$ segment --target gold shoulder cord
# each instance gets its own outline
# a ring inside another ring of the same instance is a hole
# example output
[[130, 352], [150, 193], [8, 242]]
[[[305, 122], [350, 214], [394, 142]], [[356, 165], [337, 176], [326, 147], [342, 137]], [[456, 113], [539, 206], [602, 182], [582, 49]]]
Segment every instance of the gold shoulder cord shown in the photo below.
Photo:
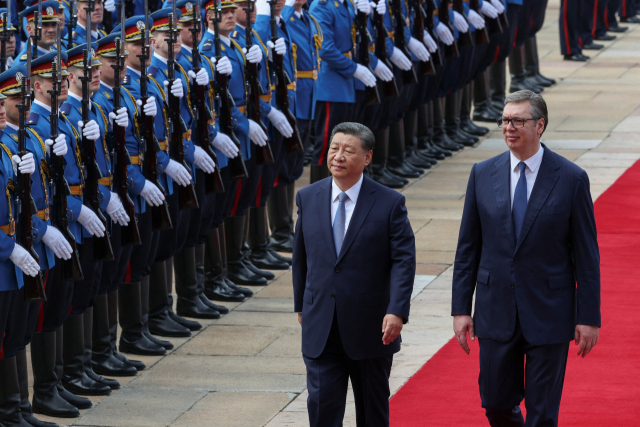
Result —
[[[11, 192], [15, 190], [13, 179], [9, 177], [7, 184], [6, 190], [5, 191], [7, 198], [9, 213], [9, 224], [13, 223], [13, 216], [11, 200], [12, 202], [12, 196]], [[12, 154], [8, 147], [4, 144], [0, 143], [0, 145], [5, 152], [6, 152], [11, 160]]]
[[80, 144], [79, 141], [81, 137], [80, 136], [77, 131], [73, 125], [64, 114], [62, 114], [63, 120], [67, 122], [71, 128], [73, 132], [76, 139], [75, 150], [75, 156], [81, 179], [81, 185], [84, 186], [84, 175], [82, 172], [83, 164], [81, 158]]
[[[169, 128], [167, 107], [164, 101], [162, 103], [161, 102], [163, 110], [164, 116], [163, 116], [166, 128], [168, 133]], [[167, 98], [166, 97], [165, 93], [160, 84], [154, 78], [149, 75], [150, 80], [157, 86], [163, 99]], [[170, 137], [169, 139], [167, 136], [167, 145], [169, 142]]]
[[[105, 154], [105, 160], [107, 164], [109, 171], [110, 169], [110, 159], [108, 150], [106, 142], [106, 131], [105, 134], [103, 138], [103, 146]], [[95, 105], [102, 116], [103, 122], [105, 125], [105, 129], [108, 129], [108, 124], [109, 124], [107, 120], [103, 110], [98, 104], [94, 102], [93, 105]]]
[[[214, 106], [215, 92], [214, 83], [212, 78], [209, 83], [209, 88], [208, 93], [209, 101], [211, 106], [210, 111], [213, 119], [209, 121], [210, 126], [215, 126], [215, 122], [216, 114]], [[206, 55], [201, 55], [201, 58], [204, 58], [208, 63], [212, 70], [215, 74], [215, 69], [213, 65], [209, 59]]]
[[[253, 30], [252, 28], [252, 33], [254, 34], [264, 51], [268, 52], [268, 50], [261, 39], [261, 38], [254, 28]], [[270, 78], [271, 76], [269, 66], [269, 62], [267, 59], [266, 64], [266, 65], [268, 84], [269, 89], [271, 86], [271, 82]]]
[[[230, 39], [232, 43], [234, 46], [242, 56], [244, 61], [245, 67], [246, 65], [246, 59], [245, 55], [242, 51], [242, 50], [241, 46], [235, 41], [236, 40]], [[245, 101], [247, 97], [247, 89], [246, 85], [244, 85], [245, 91]], [[244, 79], [244, 74], [243, 76], [243, 81]]]
[[[136, 131], [138, 133], [139, 141], [139, 150], [138, 154], [139, 154], [141, 159], [143, 159], [144, 154], [140, 135], [139, 122], [138, 124], [139, 119], [137, 109], [136, 107], [136, 111], [134, 114], [134, 119]], [[122, 87], [122, 88], [125, 92], [130, 98], [134, 106], [136, 103], [135, 99], [132, 95], [126, 88]], [[140, 161], [139, 165], [142, 166], [142, 161]]]
[[316, 19], [311, 15], [309, 13], [309, 16], [313, 21], [316, 27], [317, 34], [313, 35], [314, 43], [316, 51], [316, 57], [317, 61], [318, 71], [320, 71], [321, 60], [319, 52], [322, 48], [323, 34], [320, 26]]
[[188, 75], [184, 70], [184, 69], [176, 60], [175, 64], [178, 65], [181, 72], [184, 77], [186, 82], [187, 92], [186, 96], [188, 104], [189, 109], [188, 109], [190, 117], [193, 119], [190, 91], [189, 79]]
[[46, 160], [46, 150], [45, 145], [43, 141], [37, 133], [31, 129], [27, 127], [26, 129], [33, 135], [34, 135], [39, 142], [41, 146], [43, 151], [43, 155], [41, 159], [40, 166], [40, 171], [43, 191], [45, 196], [45, 206], [47, 210], [49, 208], [48, 189], [47, 181], [49, 178], [49, 171], [48, 164]]

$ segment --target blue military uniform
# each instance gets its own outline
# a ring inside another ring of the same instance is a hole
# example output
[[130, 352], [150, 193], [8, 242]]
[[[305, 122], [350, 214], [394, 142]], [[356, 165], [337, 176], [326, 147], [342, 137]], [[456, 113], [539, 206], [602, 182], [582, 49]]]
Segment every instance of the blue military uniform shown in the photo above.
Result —
[[[42, 23], [53, 22], [59, 22], [58, 15], [58, 7], [62, 5], [58, 1], [42, 1]], [[27, 8], [19, 15], [24, 19], [25, 23], [34, 21], [35, 19], [34, 15], [38, 8], [37, 4]], [[16, 66], [25, 64], [27, 59], [26, 50], [27, 46], [26, 44], [17, 55], [13, 65]], [[42, 47], [32, 44], [32, 57], [41, 56], [53, 50], [52, 48], [48, 50]]]

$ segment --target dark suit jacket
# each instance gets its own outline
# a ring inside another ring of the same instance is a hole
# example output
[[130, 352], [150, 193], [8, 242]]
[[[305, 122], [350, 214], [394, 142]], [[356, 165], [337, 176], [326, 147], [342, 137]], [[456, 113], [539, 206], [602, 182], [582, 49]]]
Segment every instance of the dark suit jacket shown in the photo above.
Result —
[[511, 213], [510, 180], [510, 155], [508, 151], [496, 157], [474, 165], [468, 184], [455, 261], [453, 282], [452, 314], [471, 314], [474, 288], [476, 292], [474, 320], [477, 337], [504, 342], [510, 340], [515, 328], [517, 311], [525, 339], [532, 345], [541, 345], [567, 342], [574, 338], [576, 323], [596, 326], [600, 326], [600, 263], [593, 206], [586, 172], [571, 162], [551, 151], [543, 144], [544, 154], [530, 198], [519, 238], [516, 242]]
[[302, 312], [302, 353], [309, 358], [318, 357], [325, 348], [336, 309], [340, 334], [347, 355], [354, 360], [380, 357], [394, 353], [400, 350], [400, 337], [386, 347], [382, 342], [382, 324], [385, 314], [394, 314], [408, 319], [415, 272], [415, 239], [407, 215], [404, 196], [365, 177], [345, 237], [340, 254], [336, 255], [331, 220], [332, 177], [328, 177], [301, 190], [297, 194], [298, 217], [293, 245], [293, 279], [295, 311]]

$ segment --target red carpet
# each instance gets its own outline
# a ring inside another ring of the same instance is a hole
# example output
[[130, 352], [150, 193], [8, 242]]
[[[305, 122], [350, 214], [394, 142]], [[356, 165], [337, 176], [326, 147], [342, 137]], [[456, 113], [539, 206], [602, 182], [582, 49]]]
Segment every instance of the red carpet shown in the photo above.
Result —
[[[596, 426], [621, 427], [640, 426], [640, 187], [640, 162], [637, 162], [599, 198], [595, 205], [601, 260], [602, 288], [602, 325], [599, 342], [593, 351], [584, 359], [577, 357], [577, 346], [571, 345], [559, 420], [560, 426], [592, 427]], [[470, 356], [466, 356], [454, 337], [405, 384], [391, 400], [391, 427], [407, 427], [488, 426], [480, 401], [477, 380], [479, 371], [478, 346], [476, 341], [472, 343]]]

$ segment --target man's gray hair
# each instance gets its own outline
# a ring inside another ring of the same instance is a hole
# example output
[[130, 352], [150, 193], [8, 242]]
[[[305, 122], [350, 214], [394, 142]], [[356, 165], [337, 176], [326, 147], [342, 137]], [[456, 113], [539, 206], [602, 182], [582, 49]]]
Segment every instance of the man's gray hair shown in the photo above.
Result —
[[351, 122], [343, 122], [334, 127], [331, 136], [331, 142], [336, 133], [341, 133], [354, 136], [360, 138], [362, 148], [365, 152], [372, 151], [375, 146], [375, 138], [373, 132], [367, 127], [359, 123]]
[[510, 94], [505, 100], [505, 106], [509, 103], [517, 103], [526, 101], [530, 101], [530, 112], [533, 118], [540, 118], [544, 119], [544, 125], [543, 134], [546, 129], [548, 124], [548, 111], [546, 102], [541, 95], [529, 90], [522, 90]]

